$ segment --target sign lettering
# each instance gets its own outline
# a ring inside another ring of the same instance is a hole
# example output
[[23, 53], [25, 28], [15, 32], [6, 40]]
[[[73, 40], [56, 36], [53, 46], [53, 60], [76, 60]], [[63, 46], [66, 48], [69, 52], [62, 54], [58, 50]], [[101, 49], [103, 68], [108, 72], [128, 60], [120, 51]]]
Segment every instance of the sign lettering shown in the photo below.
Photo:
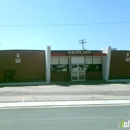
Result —
[[68, 51], [68, 55], [91, 55], [92, 54], [91, 51]]

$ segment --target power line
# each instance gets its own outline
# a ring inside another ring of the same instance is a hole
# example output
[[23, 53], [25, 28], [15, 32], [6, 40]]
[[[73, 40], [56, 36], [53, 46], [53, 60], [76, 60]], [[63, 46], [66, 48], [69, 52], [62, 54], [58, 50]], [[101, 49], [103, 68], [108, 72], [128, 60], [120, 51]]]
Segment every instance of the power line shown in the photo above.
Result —
[[0, 26], [5, 27], [15, 26], [13, 27], [22, 26], [20, 27], [24, 26], [22, 27], [27, 26], [29, 27], [30, 25], [30, 27], [33, 26], [35, 27], [36, 26], [79, 26], [92, 25], [104, 25], [117, 24], [129, 24], [130, 22], [130, 21], [121, 21], [123, 22], [119, 21], [121, 22], [101, 22], [97, 23], [99, 22], [91, 23], [75, 23], [61, 24], [0, 24]]
[[86, 39], [81, 39], [83, 40], [79, 40], [79, 44], [83, 44], [82, 45], [84, 51], [84, 44], [86, 43]]

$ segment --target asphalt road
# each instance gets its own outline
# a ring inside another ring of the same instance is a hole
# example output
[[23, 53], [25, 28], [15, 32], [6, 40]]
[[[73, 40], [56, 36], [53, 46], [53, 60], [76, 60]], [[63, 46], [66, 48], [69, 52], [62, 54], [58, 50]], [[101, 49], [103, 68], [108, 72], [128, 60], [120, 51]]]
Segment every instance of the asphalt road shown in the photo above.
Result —
[[0, 112], [0, 130], [118, 130], [118, 121], [122, 119], [123, 117], [125, 121], [126, 121], [130, 120], [130, 106], [100, 106], [96, 107], [73, 107], [53, 108], [32, 108], [12, 109], [1, 109]]

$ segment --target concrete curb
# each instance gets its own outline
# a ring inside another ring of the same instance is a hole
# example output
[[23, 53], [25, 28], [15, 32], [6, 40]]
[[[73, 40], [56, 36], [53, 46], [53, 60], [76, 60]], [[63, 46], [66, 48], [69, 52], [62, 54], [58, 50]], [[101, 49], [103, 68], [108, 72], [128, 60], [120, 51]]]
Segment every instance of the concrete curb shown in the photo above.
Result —
[[42, 102], [25, 102], [9, 103], [0, 103], [0, 108], [7, 108], [22, 107], [36, 107], [51, 106], [75, 106], [80, 105], [78, 106], [87, 105], [119, 105], [123, 104], [121, 105], [129, 104], [130, 106], [130, 100], [98, 100], [96, 101], [58, 101]]

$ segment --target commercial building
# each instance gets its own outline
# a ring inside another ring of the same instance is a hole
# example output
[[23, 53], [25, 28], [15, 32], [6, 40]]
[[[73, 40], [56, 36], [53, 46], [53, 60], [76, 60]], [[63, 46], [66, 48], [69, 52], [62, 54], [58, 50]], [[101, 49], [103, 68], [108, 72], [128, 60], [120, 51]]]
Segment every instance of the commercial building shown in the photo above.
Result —
[[41, 82], [62, 81], [77, 81], [98, 80], [104, 80], [109, 81], [107, 80], [122, 79], [130, 79], [130, 51], [124, 50], [125, 51], [114, 50], [110, 47], [103, 48], [102, 50], [51, 50], [51, 47], [48, 46], [46, 50], [1, 50], [0, 53], [0, 82]]

